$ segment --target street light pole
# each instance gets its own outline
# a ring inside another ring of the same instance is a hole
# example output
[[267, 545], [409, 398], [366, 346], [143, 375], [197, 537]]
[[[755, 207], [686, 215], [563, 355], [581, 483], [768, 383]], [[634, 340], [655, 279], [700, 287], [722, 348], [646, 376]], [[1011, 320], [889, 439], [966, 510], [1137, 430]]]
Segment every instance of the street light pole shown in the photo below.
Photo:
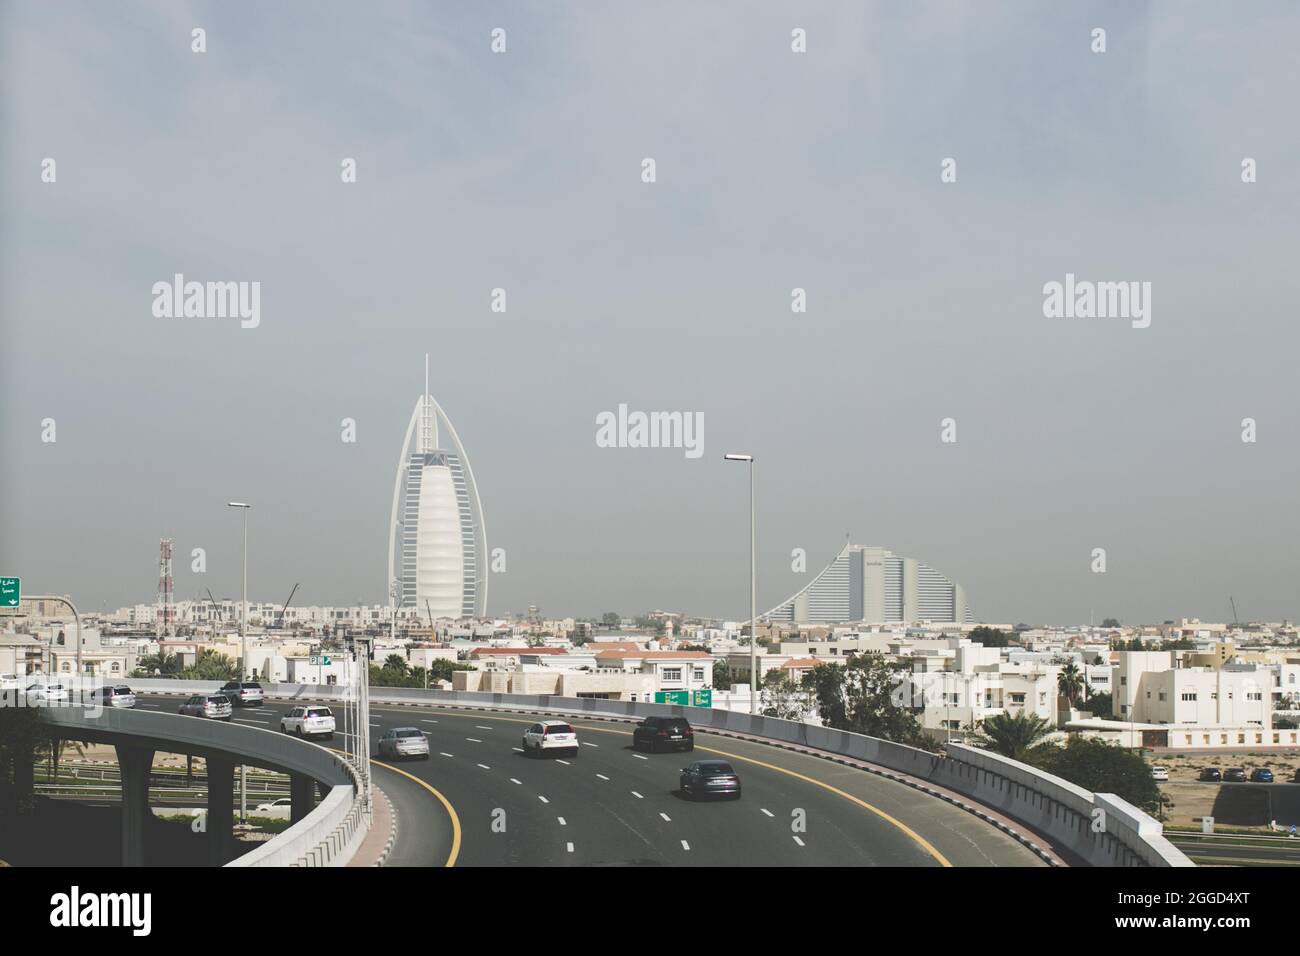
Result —
[[[247, 515], [252, 505], [240, 502], [228, 502], [228, 507], [241, 509], [243, 516], [243, 546], [241, 611], [240, 634], [241, 640], [240, 673], [239, 682], [242, 688], [247, 672], [247, 657], [246, 636], [248, 613], [247, 590]], [[247, 765], [241, 764], [240, 771], [241, 805], [240, 818], [241, 825], [247, 824]]]
[[757, 645], [756, 622], [756, 532], [754, 486], [754, 456], [745, 454], [725, 454], [724, 460], [747, 462], [749, 466], [751, 519], [750, 525], [751, 589], [751, 613], [750, 622], [751, 666], [750, 675], [751, 697], [751, 714], [757, 714], [759, 709], [758, 702]]

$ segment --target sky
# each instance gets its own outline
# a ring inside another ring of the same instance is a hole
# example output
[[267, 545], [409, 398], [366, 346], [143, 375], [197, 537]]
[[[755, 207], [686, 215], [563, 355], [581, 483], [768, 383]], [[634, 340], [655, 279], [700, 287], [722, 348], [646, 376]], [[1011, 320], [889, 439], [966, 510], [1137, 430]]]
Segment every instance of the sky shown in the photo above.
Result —
[[[1298, 617], [1300, 414], [1296, 384], [1300, 125], [1295, 124], [1300, 8], [1291, 3], [761, 3], [2, 3], [0, 19], [0, 574], [21, 574], [25, 592], [69, 593], [84, 612], [155, 600], [159, 537], [175, 539], [177, 599], [240, 594], [240, 523], [227, 500], [249, 501], [249, 598], [303, 604], [384, 603], [393, 470], [429, 352], [432, 391], [463, 439], [482, 497], [489, 548], [505, 549], [505, 570], [491, 577], [488, 612], [566, 616], [665, 609], [735, 619], [749, 614], [748, 476], [724, 452], [754, 454], [760, 612], [794, 594], [850, 539], [923, 560], [963, 585], [977, 619], [1012, 624], [1231, 618], [1274, 620]], [[1045, 317], [1043, 286], [1069, 274], [1085, 280], [1150, 282], [1151, 320]], [[260, 282], [260, 320], [156, 317], [152, 287], [179, 272], [192, 281]], [[703, 450], [598, 447], [596, 417], [619, 407], [703, 416]], [[193, 29], [206, 30], [206, 53], [191, 52]], [[807, 312], [791, 311], [794, 288], [806, 290]], [[1242, 182], [1243, 158], [1256, 160], [1257, 181]], [[940, 181], [945, 158], [956, 160], [956, 182]], [[806, 53], [791, 51], [794, 29], [806, 30]], [[356, 160], [356, 182], [342, 182], [343, 159]]]

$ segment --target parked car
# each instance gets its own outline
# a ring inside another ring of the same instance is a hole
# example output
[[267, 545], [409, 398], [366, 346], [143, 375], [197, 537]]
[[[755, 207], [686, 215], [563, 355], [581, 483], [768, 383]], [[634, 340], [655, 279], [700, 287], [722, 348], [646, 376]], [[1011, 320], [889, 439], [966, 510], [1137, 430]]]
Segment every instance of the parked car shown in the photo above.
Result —
[[229, 681], [216, 693], [228, 696], [233, 706], [247, 707], [252, 706], [261, 706], [264, 702], [264, 692], [259, 682], [249, 682]]
[[1200, 781], [1213, 782], [1219, 782], [1224, 778], [1219, 768], [1211, 767], [1203, 768], [1198, 778]]
[[1300, 783], [1300, 768], [1296, 769], [1293, 779], [1293, 782]]
[[1247, 778], [1243, 768], [1230, 768], [1224, 771], [1223, 778], [1224, 782], [1245, 782]]
[[429, 755], [429, 748], [427, 739], [421, 730], [411, 727], [388, 729], [380, 738], [378, 743], [379, 757], [389, 756], [394, 758], [419, 756], [427, 759]]
[[728, 762], [719, 760], [696, 761], [682, 769], [679, 784], [682, 794], [692, 797], [701, 796], [730, 796], [736, 799], [741, 798], [741, 784], [733, 768]]
[[178, 713], [184, 715], [229, 721], [232, 717], [233, 712], [231, 702], [227, 696], [219, 694], [198, 694], [190, 697], [178, 707]]
[[671, 749], [689, 751], [693, 751], [693, 731], [688, 721], [680, 717], [647, 717], [633, 729], [633, 749], [647, 749], [652, 753], [662, 749]]
[[1156, 781], [1169, 781], [1169, 770], [1166, 766], [1154, 765], [1150, 770], [1152, 779]]
[[285, 733], [294, 733], [301, 737], [310, 736], [323, 736], [327, 739], [332, 739], [335, 729], [335, 719], [330, 708], [323, 706], [301, 706], [293, 708], [280, 719], [280, 730]]
[[523, 734], [522, 745], [525, 755], [542, 756], [547, 752], [562, 752], [575, 757], [581, 748], [576, 733], [572, 726], [566, 722], [557, 720], [544, 720], [529, 727]]
[[1270, 768], [1256, 768], [1252, 773], [1250, 778], [1252, 782], [1270, 783], [1274, 783], [1274, 775]]
[[133, 708], [136, 704], [136, 697], [130, 687], [125, 685], [105, 685], [94, 690], [92, 694], [92, 702], [101, 703], [104, 707]]

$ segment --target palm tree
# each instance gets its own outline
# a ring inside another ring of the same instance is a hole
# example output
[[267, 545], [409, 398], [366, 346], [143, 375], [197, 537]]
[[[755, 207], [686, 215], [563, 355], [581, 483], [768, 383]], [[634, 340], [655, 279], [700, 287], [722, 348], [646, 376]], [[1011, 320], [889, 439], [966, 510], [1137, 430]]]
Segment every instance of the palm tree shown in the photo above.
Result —
[[1083, 677], [1076, 663], [1072, 660], [1063, 666], [1058, 676], [1058, 691], [1060, 695], [1068, 700], [1071, 706], [1075, 706], [1080, 698], [1084, 684]]
[[989, 741], [989, 749], [1016, 760], [1023, 760], [1027, 752], [1051, 732], [1051, 725], [1047, 720], [1037, 715], [1022, 712], [1013, 716], [1005, 713], [995, 715], [984, 719], [983, 732]]

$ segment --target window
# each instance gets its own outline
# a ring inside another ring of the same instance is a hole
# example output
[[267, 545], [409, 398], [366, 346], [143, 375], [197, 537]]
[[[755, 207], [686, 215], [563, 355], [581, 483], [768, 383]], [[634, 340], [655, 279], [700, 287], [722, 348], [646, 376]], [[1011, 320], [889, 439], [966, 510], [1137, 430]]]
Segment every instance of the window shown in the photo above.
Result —
[[1184, 692], [1181, 696], [1182, 701], [1196, 701], [1198, 698], [1196, 692]]
[[705, 679], [705, 671], [703, 667], [693, 668], [693, 679], [701, 681]]
[[1127, 686], [1127, 676], [1121, 676], [1120, 680], [1121, 686]]
[[665, 667], [662, 672], [662, 678], [666, 681], [681, 681], [682, 677], [682, 667]]

